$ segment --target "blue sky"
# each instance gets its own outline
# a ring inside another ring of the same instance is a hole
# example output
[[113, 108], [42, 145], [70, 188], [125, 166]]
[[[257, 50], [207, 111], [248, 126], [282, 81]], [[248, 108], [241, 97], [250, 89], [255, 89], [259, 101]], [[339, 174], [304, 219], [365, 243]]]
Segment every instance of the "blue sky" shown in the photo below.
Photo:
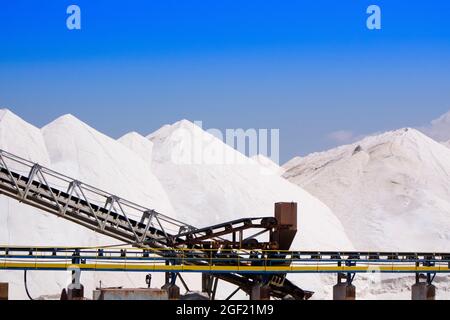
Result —
[[[63, 113], [71, 113], [104, 133], [116, 137], [133, 130], [146, 135], [163, 125], [183, 118], [203, 121], [205, 128], [279, 128], [281, 133], [281, 160], [334, 146], [338, 143], [328, 135], [341, 129], [358, 135], [406, 126], [419, 126], [450, 110], [450, 1], [343, 1], [232, 1], [182, 1], [160, 0], [107, 1], [17, 0], [0, 3], [0, 106], [7, 107], [29, 122], [40, 127]], [[366, 8], [371, 4], [380, 5], [382, 12], [382, 30], [369, 31], [366, 27]], [[66, 28], [66, 9], [72, 3], [81, 7], [82, 30], [71, 31]]]

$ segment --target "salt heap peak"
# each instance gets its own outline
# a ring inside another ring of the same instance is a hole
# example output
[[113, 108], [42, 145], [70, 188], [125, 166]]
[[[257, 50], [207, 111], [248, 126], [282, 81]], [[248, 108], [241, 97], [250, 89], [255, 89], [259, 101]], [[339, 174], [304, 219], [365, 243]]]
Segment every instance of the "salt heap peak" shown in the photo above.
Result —
[[447, 232], [450, 228], [450, 186], [448, 182], [450, 175], [450, 149], [431, 139], [415, 129], [406, 128], [366, 138], [361, 141], [324, 152], [312, 154], [303, 158], [294, 165], [286, 165], [284, 177], [307, 190], [327, 204], [344, 224], [345, 229], [358, 250], [417, 250], [434, 251], [445, 250], [450, 244]]
[[182, 119], [182, 120], [176, 122], [170, 125], [170, 124], [165, 125], [160, 128], [147, 136], [148, 140], [161, 139], [165, 138], [169, 135], [173, 133], [174, 129], [178, 129], [183, 128], [191, 130], [196, 130], [197, 128], [201, 130], [201, 128], [199, 127], [194, 123], [186, 119]]
[[[164, 126], [147, 137], [156, 145], [158, 143], [158, 152], [154, 153], [153, 160], [157, 162], [171, 163], [178, 165], [236, 165], [253, 166], [261, 169], [256, 162], [237, 151], [209, 132], [205, 131], [196, 124], [186, 120], [182, 120], [170, 125]], [[220, 138], [225, 139], [220, 133]]]
[[49, 165], [50, 161], [47, 152], [44, 141], [38, 128], [28, 123], [7, 109], [0, 109], [0, 139], [1, 149], [19, 156], [34, 162], [38, 162], [43, 165]]
[[[154, 153], [152, 169], [167, 191], [175, 210], [183, 212], [191, 224], [198, 226], [205, 226], [244, 217], [272, 216], [275, 202], [289, 202], [294, 201], [299, 203], [302, 235], [295, 244], [296, 248], [310, 249], [320, 247], [324, 249], [350, 248], [352, 247], [339, 222], [328, 207], [302, 189], [275, 175], [262, 174], [264, 168], [191, 122], [184, 120], [169, 126], [165, 126], [149, 136], [154, 145]], [[237, 162], [227, 162], [223, 159], [232, 159]], [[183, 162], [176, 157], [183, 157]]]
[[6, 114], [11, 113], [13, 113], [7, 108], [0, 108], [0, 119], [4, 117]]
[[144, 161], [150, 165], [152, 161], [153, 145], [151, 141], [147, 139], [143, 136], [136, 132], [130, 132], [119, 138], [118, 141], [131, 150], [140, 156]]
[[45, 126], [42, 131], [53, 167], [61, 172], [74, 177], [84, 182], [108, 191], [118, 196], [163, 213], [173, 214], [173, 210], [166, 193], [158, 180], [152, 173], [149, 165], [137, 154], [119, 142], [97, 131], [72, 115], [65, 115]]

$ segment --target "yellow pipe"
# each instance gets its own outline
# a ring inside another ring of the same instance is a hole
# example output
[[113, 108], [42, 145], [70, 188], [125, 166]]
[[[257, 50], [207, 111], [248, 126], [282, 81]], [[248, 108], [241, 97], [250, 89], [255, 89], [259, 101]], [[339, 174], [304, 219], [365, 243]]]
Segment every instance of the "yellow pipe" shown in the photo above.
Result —
[[257, 273], [276, 272], [282, 273], [301, 272], [329, 272], [333, 273], [346, 272], [352, 273], [355, 272], [405, 272], [409, 273], [426, 272], [450, 272], [449, 267], [427, 267], [405, 266], [397, 266], [393, 265], [387, 266], [356, 266], [351, 267], [345, 266], [336, 267], [330, 266], [297, 266], [287, 267], [285, 266], [275, 267], [236, 266], [207, 266], [177, 265], [137, 264], [122, 264], [100, 263], [84, 264], [58, 263], [26, 262], [28, 263], [16, 262], [5, 262], [0, 264], [0, 269], [53, 269], [58, 270], [65, 269], [65, 270], [78, 268], [82, 270], [111, 271], [134, 271], [185, 272], [253, 272]]

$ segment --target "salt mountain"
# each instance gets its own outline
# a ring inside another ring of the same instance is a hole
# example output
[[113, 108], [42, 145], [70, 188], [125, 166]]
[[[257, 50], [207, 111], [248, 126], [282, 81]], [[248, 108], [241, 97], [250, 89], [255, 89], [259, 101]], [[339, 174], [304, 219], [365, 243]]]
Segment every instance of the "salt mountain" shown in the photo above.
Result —
[[403, 129], [375, 136], [368, 137], [362, 141], [325, 152], [312, 154], [303, 158], [295, 158], [286, 164], [284, 177], [307, 190], [327, 204], [342, 222], [347, 233], [358, 250], [445, 251], [450, 247], [450, 149], [435, 141], [414, 129]]
[[[319, 247], [324, 250], [342, 248], [353, 249], [346, 235], [341, 224], [328, 207], [306, 192], [276, 175], [267, 175], [256, 162], [248, 159], [187, 121], [164, 127], [149, 137], [154, 144], [137, 134], [129, 134], [116, 141], [102, 134], [70, 115], [61, 117], [40, 130], [6, 110], [1, 110], [0, 115], [0, 148], [61, 172], [85, 182], [192, 224], [202, 226], [246, 216], [272, 215], [274, 201], [298, 201], [300, 210], [300, 234], [295, 243], [296, 248], [310, 249]], [[2, 245], [67, 246], [93, 246], [118, 243], [116, 241], [0, 195], [0, 241]], [[70, 273], [35, 272], [29, 274], [29, 288], [33, 296], [56, 294], [70, 282]], [[213, 165], [193, 165], [180, 162], [180, 157], [191, 152], [190, 144], [195, 141], [204, 142], [210, 158], [219, 152], [247, 164], [224, 165], [219, 162]], [[143, 275], [127, 274], [85, 273], [81, 276], [87, 292], [91, 292], [101, 278], [104, 286], [142, 286]], [[15, 299], [26, 298], [23, 281], [23, 272], [0, 272], [0, 280], [11, 284], [11, 297]], [[324, 283], [318, 278], [309, 277], [299, 286], [318, 291], [317, 298], [329, 298], [327, 289], [322, 290]], [[193, 289], [198, 289], [200, 283], [189, 276], [188, 281]], [[162, 286], [162, 278], [158, 277], [153, 284]], [[222, 297], [230, 292], [224, 291]]]
[[[414, 129], [402, 129], [366, 138], [361, 141], [327, 151], [293, 159], [283, 166], [285, 170], [284, 177], [308, 191], [328, 205], [339, 218], [357, 250], [447, 252], [450, 245], [450, 149]], [[369, 298], [410, 299], [410, 286], [414, 281], [413, 277], [389, 275], [380, 275], [371, 288], [366, 288], [365, 297]], [[437, 298], [450, 299], [449, 278], [437, 276], [435, 282], [438, 287]]]
[[[402, 129], [370, 137], [350, 145], [343, 146], [324, 152], [311, 154], [303, 158], [295, 158], [284, 165], [284, 177], [308, 191], [327, 204], [339, 218], [357, 250], [394, 251], [448, 251], [450, 241], [450, 149], [413, 129]], [[365, 281], [357, 281], [358, 295], [370, 299], [410, 299], [410, 287], [415, 277], [400, 275], [378, 275], [372, 283]], [[449, 277], [438, 276], [435, 280], [438, 299], [450, 299]]]

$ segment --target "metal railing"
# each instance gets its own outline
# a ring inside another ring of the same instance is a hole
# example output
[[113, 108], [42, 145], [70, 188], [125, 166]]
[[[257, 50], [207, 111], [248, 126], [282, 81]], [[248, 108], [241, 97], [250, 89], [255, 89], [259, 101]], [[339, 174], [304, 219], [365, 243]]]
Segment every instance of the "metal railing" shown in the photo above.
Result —
[[450, 254], [410, 253], [358, 253], [354, 252], [337, 255], [331, 251], [326, 253], [260, 250], [255, 251], [239, 250], [204, 250], [203, 256], [190, 249], [169, 250], [171, 249], [143, 250], [132, 248], [51, 248], [43, 247], [39, 248], [23, 247], [0, 247], [0, 269], [20, 269], [65, 270], [76, 266], [82, 270], [105, 271], [177, 272], [230, 273], [274, 274], [287, 273], [438, 273], [450, 273]]

